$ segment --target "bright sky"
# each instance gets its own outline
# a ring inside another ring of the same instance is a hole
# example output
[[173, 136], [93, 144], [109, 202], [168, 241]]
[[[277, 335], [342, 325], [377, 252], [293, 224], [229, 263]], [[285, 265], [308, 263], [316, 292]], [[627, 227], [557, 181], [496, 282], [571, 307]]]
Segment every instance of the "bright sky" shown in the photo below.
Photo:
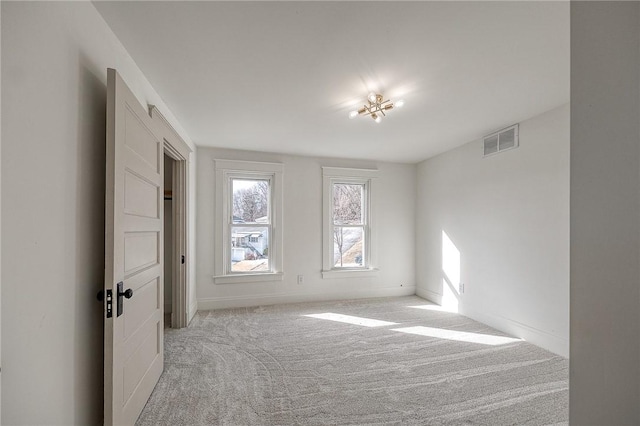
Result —
[[233, 182], [233, 190], [236, 191], [236, 190], [249, 188], [255, 185], [255, 184], [259, 181], [255, 180], [234, 179]]

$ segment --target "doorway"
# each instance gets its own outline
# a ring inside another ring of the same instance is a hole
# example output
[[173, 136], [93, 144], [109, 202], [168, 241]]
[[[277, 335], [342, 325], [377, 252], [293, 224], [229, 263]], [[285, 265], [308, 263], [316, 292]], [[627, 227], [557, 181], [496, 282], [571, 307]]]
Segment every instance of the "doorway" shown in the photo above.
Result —
[[172, 313], [174, 312], [173, 305], [173, 272], [174, 266], [172, 261], [174, 248], [173, 215], [173, 170], [175, 161], [165, 153], [164, 158], [164, 221], [163, 225], [164, 231], [164, 292], [164, 328], [173, 328]]
[[164, 174], [163, 185], [164, 197], [163, 206], [159, 207], [163, 210], [163, 248], [162, 254], [164, 262], [163, 272], [164, 280], [162, 284], [164, 296], [163, 310], [165, 322], [165, 327], [178, 328], [187, 327], [189, 320], [189, 271], [189, 225], [188, 221], [189, 209], [188, 197], [190, 184], [189, 179], [189, 163], [192, 150], [175, 131], [156, 107], [151, 105], [149, 109], [150, 116], [158, 123], [162, 135], [164, 156], [162, 162]]
[[164, 231], [164, 248], [163, 252], [164, 260], [164, 280], [163, 284], [165, 328], [182, 328], [188, 326], [188, 310], [187, 303], [188, 299], [187, 236], [187, 191], [188, 161], [177, 152], [165, 138], [164, 155], [164, 217], [163, 223]]

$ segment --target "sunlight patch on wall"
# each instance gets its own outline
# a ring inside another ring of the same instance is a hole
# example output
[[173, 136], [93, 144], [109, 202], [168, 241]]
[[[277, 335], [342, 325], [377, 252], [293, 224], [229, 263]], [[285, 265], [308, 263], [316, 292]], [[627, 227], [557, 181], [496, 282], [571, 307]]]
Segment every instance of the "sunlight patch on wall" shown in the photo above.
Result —
[[397, 323], [378, 320], [359, 317], [352, 316], [333, 313], [323, 313], [319, 314], [313, 314], [303, 315], [307, 317], [321, 319], [339, 322], [357, 325], [368, 327], [377, 327], [393, 325], [397, 325]]
[[459, 311], [459, 303], [457, 295], [452, 289], [451, 287], [445, 279], [442, 279], [442, 289], [443, 293], [442, 298], [442, 306], [447, 312], [451, 312], [458, 313]]
[[491, 335], [469, 332], [458, 331], [427, 327], [419, 326], [409, 327], [394, 329], [391, 330], [411, 334], [437, 338], [441, 339], [495, 346], [523, 341], [520, 339], [502, 336]]
[[442, 232], [442, 269], [446, 277], [453, 287], [457, 287], [460, 282], [460, 252], [444, 230]]
[[461, 273], [461, 257], [460, 252], [444, 230], [442, 232], [442, 270], [443, 274], [442, 283], [442, 307], [451, 312], [458, 312], [458, 298]]

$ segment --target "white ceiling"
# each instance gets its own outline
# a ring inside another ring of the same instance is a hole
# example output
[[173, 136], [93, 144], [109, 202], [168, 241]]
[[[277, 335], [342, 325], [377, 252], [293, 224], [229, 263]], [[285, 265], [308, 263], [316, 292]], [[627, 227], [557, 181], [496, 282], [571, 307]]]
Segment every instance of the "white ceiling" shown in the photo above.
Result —
[[[481, 137], [493, 131], [569, 102], [569, 2], [150, 2], [128, 2], [99, 2], [93, 3], [197, 145], [305, 155], [354, 158], [414, 163]], [[391, 111], [379, 125], [368, 117], [348, 118], [348, 112], [363, 103], [369, 90], [375, 89], [389, 98], [406, 100], [404, 108]]]

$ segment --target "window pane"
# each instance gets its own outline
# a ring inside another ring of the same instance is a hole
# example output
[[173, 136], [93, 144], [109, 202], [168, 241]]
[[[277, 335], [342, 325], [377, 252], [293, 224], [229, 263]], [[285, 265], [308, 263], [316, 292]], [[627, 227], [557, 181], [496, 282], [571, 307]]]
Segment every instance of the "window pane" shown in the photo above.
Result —
[[363, 256], [364, 250], [364, 236], [362, 227], [348, 227], [336, 226], [334, 229], [334, 267], [343, 267], [347, 268], [358, 267], [364, 267], [364, 262]]
[[259, 272], [270, 271], [269, 256], [269, 244], [268, 227], [231, 227], [231, 272]]
[[351, 184], [335, 183], [333, 186], [333, 220], [335, 225], [348, 225], [363, 224], [363, 216], [364, 184]]
[[269, 223], [269, 195], [270, 189], [268, 180], [232, 179], [232, 206], [233, 204], [232, 219], [233, 223]]

